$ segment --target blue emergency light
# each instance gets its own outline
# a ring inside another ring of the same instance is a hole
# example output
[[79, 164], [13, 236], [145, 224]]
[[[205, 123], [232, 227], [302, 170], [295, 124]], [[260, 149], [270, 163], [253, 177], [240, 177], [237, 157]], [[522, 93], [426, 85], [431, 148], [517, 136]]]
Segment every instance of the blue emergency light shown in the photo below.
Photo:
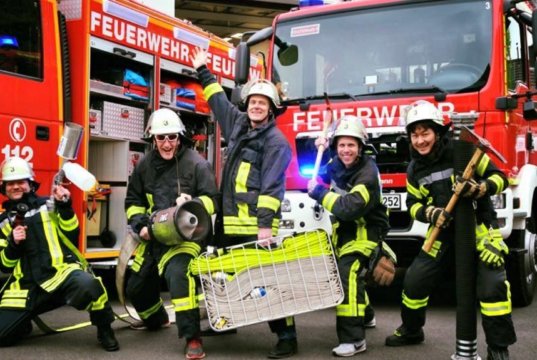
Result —
[[335, 3], [341, 1], [335, 0], [300, 0], [299, 3], [299, 7], [305, 7], [321, 5], [326, 5]]
[[4, 48], [8, 47], [18, 49], [19, 47], [18, 41], [17, 40], [15, 36], [9, 35], [0, 35], [0, 48]]

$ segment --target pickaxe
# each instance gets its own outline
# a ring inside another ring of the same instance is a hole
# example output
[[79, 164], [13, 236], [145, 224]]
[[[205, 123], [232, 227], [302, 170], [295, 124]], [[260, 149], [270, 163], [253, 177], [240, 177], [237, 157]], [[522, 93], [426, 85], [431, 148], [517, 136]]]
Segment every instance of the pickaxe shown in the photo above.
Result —
[[[459, 139], [466, 142], [474, 144], [476, 148], [462, 175], [463, 180], [470, 180], [473, 176], [476, 168], [480, 161], [482, 156], [486, 153], [492, 154], [505, 164], [508, 161], [497, 151], [492, 147], [489, 141], [481, 137], [467, 127], [466, 126], [462, 126]], [[427, 253], [432, 249], [433, 245], [441, 230], [441, 228], [435, 226], [429, 236], [424, 243], [422, 249]], [[454, 193], [444, 210], [448, 213], [451, 214], [460, 196]]]

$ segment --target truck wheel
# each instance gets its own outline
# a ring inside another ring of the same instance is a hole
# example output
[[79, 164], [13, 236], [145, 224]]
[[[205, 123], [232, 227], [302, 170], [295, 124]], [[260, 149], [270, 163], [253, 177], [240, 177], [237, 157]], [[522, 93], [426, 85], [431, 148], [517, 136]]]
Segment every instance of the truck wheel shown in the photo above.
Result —
[[513, 304], [520, 307], [527, 306], [531, 304], [533, 300], [537, 283], [537, 269], [536, 258], [537, 254], [536, 249], [537, 243], [536, 238], [536, 234], [527, 229], [525, 230], [514, 230], [510, 238], [510, 243], [511, 251], [506, 266], [507, 276], [511, 286]]
[[111, 248], [115, 246], [117, 240], [115, 234], [111, 231], [106, 229], [104, 229], [100, 236], [100, 240], [103, 246], [107, 248]]

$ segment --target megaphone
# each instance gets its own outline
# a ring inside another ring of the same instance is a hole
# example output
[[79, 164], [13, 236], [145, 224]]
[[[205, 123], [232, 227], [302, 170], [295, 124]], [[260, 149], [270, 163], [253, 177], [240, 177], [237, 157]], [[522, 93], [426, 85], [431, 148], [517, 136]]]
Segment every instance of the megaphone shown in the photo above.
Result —
[[150, 225], [148, 228], [151, 239], [168, 246], [178, 245], [185, 241], [190, 241], [200, 243], [206, 239], [212, 232], [212, 222], [211, 217], [202, 204], [198, 201], [190, 200], [174, 207], [154, 212], [150, 217]]

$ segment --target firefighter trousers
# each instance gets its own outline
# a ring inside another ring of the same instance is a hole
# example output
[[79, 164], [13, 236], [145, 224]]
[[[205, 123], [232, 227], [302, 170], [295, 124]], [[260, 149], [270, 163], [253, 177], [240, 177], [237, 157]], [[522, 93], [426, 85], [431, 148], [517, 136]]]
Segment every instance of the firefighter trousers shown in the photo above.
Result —
[[[189, 274], [188, 267], [194, 256], [184, 253], [180, 253], [173, 256], [166, 265], [163, 272], [170, 294], [176, 317], [176, 325], [178, 329], [178, 336], [189, 339], [200, 335], [200, 317], [195, 278]], [[161, 296], [160, 278], [156, 258], [146, 257], [139, 272], [132, 272], [127, 284], [127, 296], [146, 325], [150, 329], [157, 329], [168, 319]]]
[[344, 299], [342, 303], [336, 307], [336, 329], [339, 343], [357, 343], [365, 338], [364, 317], [365, 311], [368, 301], [365, 286], [365, 280], [361, 275], [367, 260], [365, 256], [358, 254], [349, 254], [342, 257], [338, 260], [338, 268], [341, 279], [344, 292]]
[[[516, 342], [516, 336], [511, 315], [511, 300], [509, 286], [504, 268], [493, 269], [488, 267], [477, 258], [477, 283], [476, 296], [480, 306], [483, 329], [486, 337], [486, 341], [489, 346], [506, 347]], [[402, 297], [402, 317], [403, 325], [412, 332], [420, 329], [425, 323], [428, 300], [444, 269], [449, 266], [448, 259], [452, 259], [451, 251], [439, 251], [435, 258], [422, 250], [420, 252], [406, 272]]]
[[12, 345], [31, 332], [32, 328], [31, 320], [37, 315], [50, 311], [67, 304], [79, 310], [89, 309], [91, 323], [95, 326], [106, 326], [110, 324], [114, 321], [114, 315], [108, 300], [106, 290], [99, 279], [91, 274], [81, 270], [75, 270], [67, 276], [67, 278], [54, 291], [49, 293], [38, 287], [35, 288], [28, 297], [29, 302], [25, 308], [18, 309], [12, 308], [0, 308], [0, 346], [8, 346]]

